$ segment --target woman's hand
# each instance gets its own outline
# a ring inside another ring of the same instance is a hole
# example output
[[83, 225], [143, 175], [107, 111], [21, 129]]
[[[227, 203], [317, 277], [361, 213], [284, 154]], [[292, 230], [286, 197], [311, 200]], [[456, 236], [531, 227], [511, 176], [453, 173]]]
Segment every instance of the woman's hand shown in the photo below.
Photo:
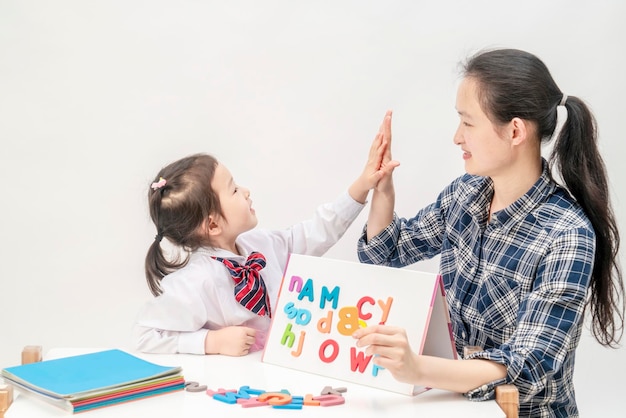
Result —
[[384, 368], [390, 372], [396, 380], [416, 385], [420, 385], [420, 373], [418, 368], [419, 362], [419, 356], [412, 351], [407, 338], [406, 331], [401, 328], [382, 325], [371, 326], [355, 331], [352, 335], [357, 341], [357, 347], [367, 347], [365, 351], [367, 355], [374, 355], [373, 362], [377, 365]]
[[205, 354], [220, 354], [232, 356], [243, 356], [248, 354], [256, 339], [256, 329], [242, 326], [231, 326], [216, 330], [210, 330], [205, 339]]
[[400, 163], [392, 159], [391, 144], [392, 136], [391, 129], [392, 111], [388, 110], [379, 129], [379, 135], [381, 135], [382, 156], [381, 158], [379, 172], [381, 173], [379, 180], [374, 187], [378, 190], [385, 190], [385, 188], [393, 187], [392, 182], [392, 175], [393, 171]]

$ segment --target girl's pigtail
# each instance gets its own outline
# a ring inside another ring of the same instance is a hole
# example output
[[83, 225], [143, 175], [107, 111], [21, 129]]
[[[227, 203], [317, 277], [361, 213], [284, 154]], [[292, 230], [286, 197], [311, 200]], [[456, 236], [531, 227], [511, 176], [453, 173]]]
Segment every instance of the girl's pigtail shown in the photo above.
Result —
[[162, 293], [160, 286], [161, 279], [167, 274], [166, 260], [160, 245], [160, 240], [155, 238], [154, 242], [150, 246], [147, 253], [145, 261], [145, 273], [148, 285], [151, 292], [155, 297]]

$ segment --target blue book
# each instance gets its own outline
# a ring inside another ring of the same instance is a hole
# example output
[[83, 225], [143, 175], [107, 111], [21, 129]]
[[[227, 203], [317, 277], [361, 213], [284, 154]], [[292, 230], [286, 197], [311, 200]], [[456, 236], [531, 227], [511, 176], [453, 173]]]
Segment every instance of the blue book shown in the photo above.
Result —
[[31, 394], [72, 412], [79, 412], [113, 404], [184, 389], [184, 381], [181, 367], [173, 367], [158, 365], [117, 349], [108, 350], [5, 368], [2, 371], [2, 377], [21, 391]]

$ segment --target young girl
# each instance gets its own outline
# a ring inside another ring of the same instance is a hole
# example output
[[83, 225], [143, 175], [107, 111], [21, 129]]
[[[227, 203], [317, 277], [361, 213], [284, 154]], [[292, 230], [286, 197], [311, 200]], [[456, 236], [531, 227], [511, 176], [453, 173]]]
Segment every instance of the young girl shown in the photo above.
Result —
[[[149, 288], [155, 297], [140, 312], [133, 331], [137, 349], [145, 352], [244, 355], [263, 346], [289, 253], [321, 256], [339, 240], [363, 208], [369, 191], [384, 174], [379, 169], [385, 146], [380, 131], [373, 141], [364, 171], [343, 195], [331, 203], [320, 206], [312, 219], [283, 230], [271, 231], [256, 229], [257, 220], [248, 189], [237, 185], [228, 169], [213, 157], [205, 154], [192, 155], [170, 164], [160, 171], [151, 186], [148, 197], [151, 217], [157, 229], [157, 234], [146, 255], [145, 268]], [[181, 259], [169, 259], [160, 244], [163, 237], [187, 254]]]
[[[483, 52], [467, 61], [455, 104], [461, 121], [453, 140], [462, 150], [466, 173], [443, 190], [436, 201], [407, 220], [394, 214], [394, 190], [391, 174], [382, 178], [373, 193], [368, 222], [358, 245], [359, 258], [363, 262], [401, 267], [440, 254], [440, 272], [443, 278], [457, 350], [466, 360], [459, 361], [416, 355], [409, 346], [405, 330], [387, 326], [375, 326], [354, 332], [358, 346], [368, 346], [367, 353], [376, 355], [374, 362], [390, 371], [396, 379], [424, 386], [463, 392], [473, 400], [493, 398], [495, 386], [510, 382], [518, 388], [520, 399], [519, 416], [548, 417], [578, 417], [573, 381], [575, 351], [582, 334], [584, 312], [591, 315], [593, 333], [601, 344], [613, 347], [622, 337], [624, 312], [622, 275], [617, 260], [619, 233], [609, 201], [606, 171], [598, 150], [594, 118], [583, 101], [560, 91], [543, 62], [527, 52], [506, 49]], [[556, 141], [549, 161], [542, 159], [540, 143], [552, 139]], [[390, 168], [396, 165], [388, 148], [382, 162]], [[390, 144], [390, 117], [385, 121], [384, 134]], [[558, 184], [551, 173], [557, 167], [564, 184]]]

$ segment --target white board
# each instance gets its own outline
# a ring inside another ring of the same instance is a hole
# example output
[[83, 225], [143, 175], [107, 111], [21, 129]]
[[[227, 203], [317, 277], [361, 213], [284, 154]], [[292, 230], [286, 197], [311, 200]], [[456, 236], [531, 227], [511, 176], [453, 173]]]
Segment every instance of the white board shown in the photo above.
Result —
[[358, 348], [351, 334], [358, 328], [382, 323], [405, 328], [413, 351], [424, 354], [448, 358], [457, 358], [452, 340], [450, 324], [441, 278], [437, 274], [330, 259], [292, 254], [286, 268], [263, 355], [264, 362], [409, 395], [417, 394], [427, 389], [396, 381], [388, 371], [373, 364], [371, 356], [366, 356], [363, 348]]

